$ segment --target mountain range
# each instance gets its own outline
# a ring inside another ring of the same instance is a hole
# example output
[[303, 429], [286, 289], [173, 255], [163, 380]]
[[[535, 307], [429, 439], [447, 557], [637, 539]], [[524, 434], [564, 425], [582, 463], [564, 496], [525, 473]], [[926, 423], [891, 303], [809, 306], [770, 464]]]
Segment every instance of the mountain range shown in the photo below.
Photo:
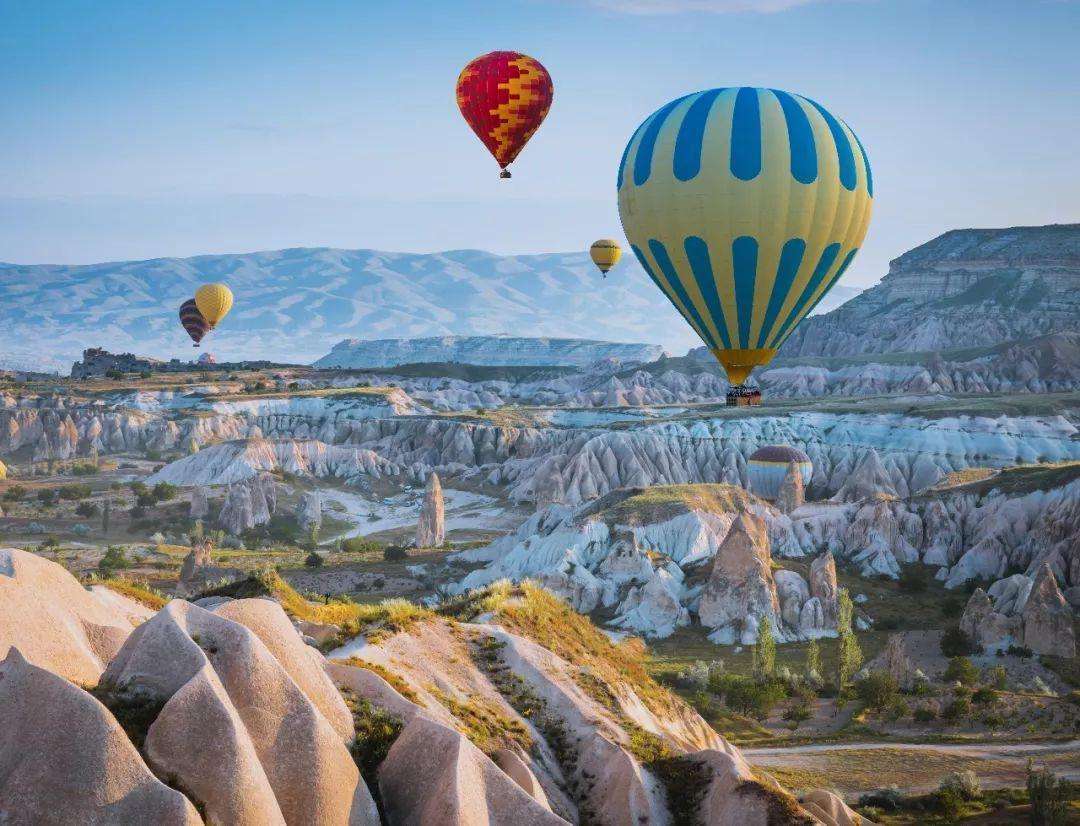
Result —
[[[583, 252], [504, 256], [472, 250], [419, 254], [356, 250], [298, 248], [278, 251], [72, 266], [0, 264], [0, 325], [5, 331], [0, 368], [65, 371], [84, 348], [95, 346], [165, 358], [193, 355], [175, 311], [201, 282], [227, 281], [238, 297], [233, 313], [203, 344], [221, 360], [259, 359], [310, 364], [347, 339], [365, 340], [498, 335], [539, 338], [581, 338], [611, 342], [656, 343], [675, 355], [701, 343], [630, 257], [603, 280]], [[1080, 224], [998, 229], [968, 229], [949, 232], [895, 259], [883, 281], [863, 293], [841, 284], [795, 332], [781, 351], [784, 358], [934, 351], [989, 345], [1076, 330], [1080, 311]]]

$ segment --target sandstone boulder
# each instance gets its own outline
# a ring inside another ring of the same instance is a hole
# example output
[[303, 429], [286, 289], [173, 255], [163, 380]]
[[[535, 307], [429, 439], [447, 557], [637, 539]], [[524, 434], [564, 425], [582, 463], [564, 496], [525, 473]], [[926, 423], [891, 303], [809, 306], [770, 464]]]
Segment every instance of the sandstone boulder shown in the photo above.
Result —
[[96, 684], [104, 668], [120, 649], [138, 621], [131, 611], [120, 611], [111, 597], [103, 599], [88, 591], [62, 566], [31, 553], [14, 549], [0, 549], [0, 656], [5, 656], [11, 647], [17, 647], [26, 659], [38, 666], [82, 685]]
[[810, 566], [809, 583], [810, 595], [820, 602], [826, 627], [835, 629], [838, 621], [839, 605], [839, 588], [837, 580], [835, 560], [831, 553], [827, 552], [813, 559]]
[[0, 822], [14, 826], [64, 826], [71, 823], [92, 826], [144, 823], [165, 826], [195, 826], [202, 822], [191, 803], [179, 792], [163, 784], [148, 769], [133, 744], [109, 711], [88, 693], [59, 676], [27, 662], [14, 647], [0, 664]]
[[427, 826], [459, 826], [463, 824], [484, 824], [514, 826], [521, 824], [566, 824], [565, 820], [552, 813], [546, 805], [535, 799], [458, 732], [418, 714], [410, 720], [394, 743], [379, 770], [379, 790], [390, 821], [397, 826], [420, 824]]
[[304, 668], [303, 659], [315, 653], [302, 644], [278, 607], [259, 600], [235, 600], [216, 607], [249, 622], [267, 636], [286, 630], [303, 652], [299, 652], [283, 634], [274, 646], [286, 662], [282, 663], [253, 630], [228, 618], [175, 599], [134, 633], [103, 676], [103, 687], [119, 702], [161, 707], [146, 735], [146, 755], [151, 766], [160, 776], [173, 776], [199, 800], [211, 821], [232, 823], [367, 824], [379, 823], [374, 803], [342, 739], [342, 731], [335, 729], [299, 684], [293, 673], [319, 697], [326, 687]]
[[798, 465], [793, 462], [788, 465], [786, 475], [782, 481], [776, 501], [776, 506], [782, 513], [789, 514], [804, 504], [805, 500], [805, 494], [802, 474]]

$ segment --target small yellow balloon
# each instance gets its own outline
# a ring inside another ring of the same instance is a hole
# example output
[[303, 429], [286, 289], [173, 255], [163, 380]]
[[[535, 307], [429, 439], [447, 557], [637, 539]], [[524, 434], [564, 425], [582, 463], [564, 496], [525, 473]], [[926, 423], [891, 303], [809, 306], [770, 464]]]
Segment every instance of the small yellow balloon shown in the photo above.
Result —
[[594, 264], [606, 275], [609, 270], [617, 264], [621, 257], [622, 252], [618, 243], [611, 239], [601, 239], [594, 242], [590, 248], [590, 255]]
[[233, 294], [226, 284], [219, 283], [202, 285], [196, 292], [195, 301], [198, 309], [212, 329], [229, 313], [233, 304]]
[[0, 481], [5, 480], [8, 474], [7, 468], [3, 461], [0, 461]]

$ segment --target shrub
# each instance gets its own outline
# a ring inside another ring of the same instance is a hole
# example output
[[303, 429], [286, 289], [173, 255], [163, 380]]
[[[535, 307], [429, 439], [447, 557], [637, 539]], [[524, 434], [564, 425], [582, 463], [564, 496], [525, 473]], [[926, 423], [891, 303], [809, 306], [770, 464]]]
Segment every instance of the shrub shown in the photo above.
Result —
[[78, 516], [85, 517], [97, 517], [100, 513], [100, 509], [95, 503], [89, 502], [81, 502], [76, 508], [75, 512]]
[[950, 722], [955, 722], [967, 716], [971, 710], [971, 701], [966, 697], [962, 696], [958, 696], [948, 703], [942, 711], [942, 718]]
[[970, 770], [949, 773], [939, 784], [939, 792], [948, 789], [956, 792], [963, 800], [970, 801], [978, 799], [982, 792], [978, 777]]
[[950, 682], [954, 681], [959, 682], [963, 685], [971, 685], [977, 682], [979, 677], [979, 670], [966, 656], [953, 656], [950, 660], [944, 675], [945, 679]]
[[973, 694], [971, 699], [975, 704], [982, 705], [988, 705], [996, 703], [998, 698], [997, 692], [993, 688], [985, 687], [979, 687]]
[[110, 577], [117, 571], [130, 567], [132, 563], [127, 557], [124, 549], [119, 546], [109, 546], [105, 554], [98, 564], [98, 570], [101, 575], [106, 578]]
[[19, 501], [23, 500], [26, 494], [26, 490], [23, 486], [15, 484], [8, 488], [5, 492], [3, 498], [8, 501]]
[[128, 483], [128, 486], [132, 493], [136, 496], [147, 493], [149, 489], [143, 481], [135, 480]]
[[157, 504], [157, 500], [151, 491], [147, 491], [138, 494], [136, 497], [136, 501], [137, 507], [144, 509], [153, 507]]
[[324, 562], [324, 558], [318, 553], [313, 551], [305, 558], [305, 566], [311, 568], [318, 568], [322, 566]]
[[957, 597], [950, 597], [941, 601], [940, 608], [942, 615], [947, 618], [954, 618], [962, 615], [965, 605], [965, 601]]
[[363, 537], [352, 537], [341, 541], [341, 550], [345, 552], [354, 553], [380, 552], [384, 550], [384, 544], [377, 541]]
[[1062, 779], [1045, 769], [1034, 770], [1029, 760], [1027, 772], [1027, 787], [1029, 799], [1032, 807], [1030, 821], [1037, 826], [1058, 826], [1067, 822], [1070, 798], [1072, 794], [1072, 784]]
[[933, 721], [938, 717], [934, 709], [928, 706], [920, 706], [914, 710], [913, 718], [916, 722], [925, 723]]
[[75, 476], [90, 476], [99, 474], [99, 469], [96, 465], [89, 463], [78, 463], [72, 466], [71, 471]]
[[895, 678], [885, 670], [874, 670], [857, 682], [855, 687], [857, 696], [869, 709], [881, 711], [891, 704], [898, 697], [898, 684]]
[[784, 699], [785, 694], [782, 686], [775, 683], [758, 684], [752, 679], [735, 675], [725, 675], [724, 700], [727, 706], [738, 713], [750, 715], [760, 720], [766, 719], [771, 713], [776, 704]]
[[165, 482], [161, 482], [156, 484], [152, 490], [152, 493], [156, 501], [161, 502], [169, 501], [175, 498], [178, 493], [178, 488], [174, 485]]
[[967, 634], [956, 625], [945, 630], [940, 645], [941, 653], [947, 657], [964, 657], [978, 652], [978, 648]]
[[935, 795], [938, 808], [946, 821], [951, 823], [957, 821], [963, 813], [964, 798], [955, 789], [947, 788], [937, 790]]
[[401, 561], [408, 558], [408, 551], [404, 546], [389, 545], [383, 549], [383, 556], [385, 561]]
[[903, 806], [905, 798], [904, 794], [897, 786], [893, 785], [863, 794], [858, 801], [858, 807], [874, 807], [886, 811], [897, 811]]
[[53, 505], [57, 500], [57, 491], [49, 489], [40, 489], [37, 494], [36, 497], [40, 504], [46, 507]]
[[1031, 658], [1034, 654], [1033, 650], [1024, 646], [1010, 645], [1006, 650], [1006, 654], [1010, 656], [1014, 656], [1022, 658]]
[[93, 492], [91, 486], [84, 484], [67, 485], [59, 490], [59, 498], [66, 500], [79, 500], [87, 498], [91, 496]]

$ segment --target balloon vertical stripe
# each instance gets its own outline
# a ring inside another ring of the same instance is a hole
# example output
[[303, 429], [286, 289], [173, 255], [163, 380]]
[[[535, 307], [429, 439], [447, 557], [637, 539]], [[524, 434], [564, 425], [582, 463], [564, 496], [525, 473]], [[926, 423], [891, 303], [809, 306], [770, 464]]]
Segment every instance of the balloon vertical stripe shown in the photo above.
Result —
[[760, 331], [756, 347], [760, 348], [767, 347], [767, 334], [771, 331], [784, 302], [788, 295], [802, 262], [806, 248], [806, 242], [800, 238], [795, 238], [788, 241], [783, 247], [763, 325]]
[[657, 139], [672, 110], [690, 96], [686, 96], [670, 102], [665, 107], [658, 111], [646, 128], [643, 135], [636, 154], [633, 179], [636, 186], [641, 186], [648, 181], [652, 173], [652, 161]]
[[855, 189], [856, 183], [855, 163], [851, 146], [846, 134], [834, 116], [813, 100], [807, 99], [810, 104], [815, 107], [822, 116], [828, 126], [834, 140], [840, 166], [840, 180], [845, 189], [850, 191]]
[[[685, 309], [680, 311], [685, 315], [689, 314], [691, 324], [699, 336], [710, 346], [716, 346], [715, 339], [704, 322], [696, 306], [690, 298], [683, 283], [679, 278], [664, 244], [655, 240], [649, 240], [649, 247], [664, 278], [662, 284], [667, 285], [667, 294], [676, 296], [680, 305]], [[640, 254], [635, 247], [635, 253], [641, 258]], [[660, 282], [654, 275], [654, 281]]]
[[753, 180], [761, 173], [761, 131], [760, 108], [757, 89], [744, 87], [739, 90], [736, 98], [733, 117], [730, 159], [731, 173], [737, 178], [744, 181]]
[[870, 196], [873, 197], [873, 179], [868, 156], [859, 138], [850, 127], [846, 127], [850, 131], [858, 146], [862, 157], [866, 178], [867, 189]]
[[673, 162], [673, 174], [679, 181], [689, 181], [696, 177], [700, 171], [702, 146], [707, 118], [716, 99], [724, 90], [720, 89], [713, 89], [700, 94], [690, 107], [682, 122], [676, 140]]
[[701, 237], [692, 236], [685, 239], [684, 248], [697, 285], [725, 348], [730, 348], [731, 344], [722, 303], [719, 295], [707, 244]]
[[822, 282], [830, 271], [840, 251], [840, 244], [833, 244], [825, 248], [811, 277], [804, 289], [798, 301], [769, 346], [776, 347], [789, 328], [793, 328], [795, 322], [803, 317], [803, 310], [808, 304]]
[[734, 240], [732, 246], [732, 257], [739, 328], [740, 349], [749, 349], [749, 342], [757, 268], [759, 246], [755, 237], [743, 236]]
[[805, 112], [792, 96], [780, 90], [771, 90], [778, 100], [783, 111], [787, 127], [791, 158], [790, 165], [792, 177], [800, 183], [809, 184], [816, 180], [818, 172], [817, 155], [813, 132]]

